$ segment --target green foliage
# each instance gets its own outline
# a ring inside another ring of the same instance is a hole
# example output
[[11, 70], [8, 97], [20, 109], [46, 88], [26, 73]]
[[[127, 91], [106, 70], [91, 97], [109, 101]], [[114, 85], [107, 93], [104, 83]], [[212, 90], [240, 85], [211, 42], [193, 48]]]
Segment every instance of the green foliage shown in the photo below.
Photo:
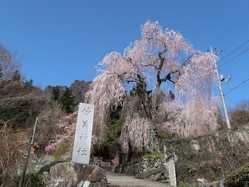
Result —
[[62, 110], [66, 112], [67, 113], [72, 113], [74, 110], [75, 104], [74, 100], [74, 96], [72, 94], [71, 90], [68, 88], [67, 87], [64, 93], [60, 99], [60, 103], [62, 106]]
[[61, 160], [61, 158], [68, 150], [69, 152], [70, 144], [71, 143], [66, 142], [68, 143], [65, 143], [59, 144], [55, 151], [53, 155], [55, 161]]
[[145, 115], [145, 117], [152, 119], [151, 108], [152, 105], [151, 100], [151, 91], [149, 91], [147, 90], [147, 86], [146, 82], [144, 78], [138, 75], [138, 77], [139, 81], [137, 83], [130, 92], [130, 96], [134, 97], [138, 97], [139, 99], [138, 103], [136, 107], [137, 107], [138, 111], [142, 111], [142, 116]]
[[34, 87], [33, 86], [33, 80], [31, 79], [24, 82], [25, 87], [30, 88]]
[[176, 138], [175, 139], [178, 137], [176, 135], [168, 132], [162, 131], [158, 131], [158, 137], [161, 139], [167, 139], [165, 140], [169, 139], [168, 140]]
[[123, 121], [124, 122], [122, 118], [118, 118], [120, 119], [115, 119], [111, 121], [110, 125], [107, 132], [106, 141], [109, 144], [114, 144], [119, 137], [120, 137], [121, 131], [123, 125]]
[[104, 147], [106, 147], [108, 151], [109, 149], [110, 155], [109, 154], [110, 158], [118, 149], [118, 140], [120, 136], [122, 127], [124, 122], [122, 118], [118, 118], [120, 119], [115, 119], [110, 122], [107, 132], [105, 140], [103, 144], [104, 144]]
[[143, 79], [140, 75], [139, 77], [139, 80], [135, 87], [131, 90], [130, 95], [135, 95], [142, 96], [146, 94], [147, 92], [147, 86], [145, 81], [144, 78]]
[[180, 182], [178, 185], [178, 187], [192, 187], [194, 186], [189, 183], [185, 182]]
[[193, 187], [191, 184], [184, 182], [181, 181], [181, 183], [180, 181], [177, 187]]
[[28, 173], [28, 177], [27, 175], [25, 179], [24, 187], [45, 187], [43, 176], [39, 174], [34, 173], [30, 173], [29, 175]]
[[95, 151], [95, 155], [98, 155], [105, 158], [106, 159], [108, 159], [114, 156], [114, 155], [119, 148], [119, 143], [118, 141], [121, 134], [121, 131], [124, 123], [124, 119], [122, 113], [122, 108], [120, 107], [115, 111], [111, 113], [110, 120], [108, 124], [107, 125], [107, 129], [105, 138], [102, 144], [98, 146], [96, 150]]
[[52, 97], [51, 95], [52, 99], [52, 100], [57, 101], [59, 101], [60, 95], [60, 88], [57, 86], [56, 86], [52, 88]]
[[147, 153], [142, 157], [149, 159], [163, 159], [164, 157], [162, 153], [158, 152], [150, 152], [152, 153]]

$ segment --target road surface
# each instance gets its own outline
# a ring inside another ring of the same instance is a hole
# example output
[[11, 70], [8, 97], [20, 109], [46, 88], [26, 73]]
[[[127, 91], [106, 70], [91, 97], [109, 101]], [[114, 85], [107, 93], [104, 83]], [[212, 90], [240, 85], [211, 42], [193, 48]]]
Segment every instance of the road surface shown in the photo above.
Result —
[[110, 185], [110, 186], [114, 187], [170, 187], [170, 185], [157, 182], [150, 181], [148, 180], [136, 179], [136, 178], [131, 176], [119, 175], [111, 173], [108, 173], [107, 176], [107, 180]]

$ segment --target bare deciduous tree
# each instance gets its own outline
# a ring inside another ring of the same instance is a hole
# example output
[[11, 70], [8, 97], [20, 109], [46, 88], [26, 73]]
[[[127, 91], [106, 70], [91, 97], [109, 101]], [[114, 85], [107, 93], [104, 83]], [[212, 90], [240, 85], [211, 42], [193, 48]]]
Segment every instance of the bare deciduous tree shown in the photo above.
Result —
[[[1, 45], [0, 46], [0, 79], [3, 80], [10, 80], [14, 78], [17, 79], [17, 77], [18, 76], [20, 76], [19, 69], [19, 66], [15, 63], [14, 62], [13, 57], [9, 51], [6, 48]], [[20, 77], [18, 79], [22, 79]]]

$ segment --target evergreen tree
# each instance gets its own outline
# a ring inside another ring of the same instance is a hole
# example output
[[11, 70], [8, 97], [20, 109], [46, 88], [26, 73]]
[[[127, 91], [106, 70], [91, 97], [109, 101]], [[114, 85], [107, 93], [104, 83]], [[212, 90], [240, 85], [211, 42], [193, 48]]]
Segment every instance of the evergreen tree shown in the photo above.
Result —
[[33, 80], [31, 79], [29, 80], [28, 80], [24, 82], [26, 87], [32, 88], [33, 86]]
[[57, 87], [53, 87], [52, 90], [52, 100], [57, 101], [59, 101], [60, 97], [60, 91], [59, 87], [55, 86]]
[[16, 70], [13, 74], [12, 77], [12, 81], [16, 81], [20, 82], [21, 80], [21, 76], [20, 72]]
[[1, 63], [0, 65], [0, 81], [2, 79], [3, 75]]
[[72, 94], [71, 90], [68, 88], [67, 87], [64, 93], [60, 99], [60, 103], [62, 106], [62, 110], [66, 112], [67, 113], [72, 113], [74, 110], [75, 105], [74, 96]]

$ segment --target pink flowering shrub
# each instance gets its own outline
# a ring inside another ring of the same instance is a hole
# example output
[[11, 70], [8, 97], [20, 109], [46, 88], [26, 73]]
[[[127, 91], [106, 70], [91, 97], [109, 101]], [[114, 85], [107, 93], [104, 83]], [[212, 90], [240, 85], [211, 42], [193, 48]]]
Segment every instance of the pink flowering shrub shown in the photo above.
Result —
[[45, 148], [45, 150], [46, 154], [50, 155], [54, 153], [56, 149], [56, 145], [54, 144], [48, 144]]
[[117, 153], [115, 156], [111, 161], [112, 165], [115, 167], [119, 165], [120, 163], [119, 155]]

